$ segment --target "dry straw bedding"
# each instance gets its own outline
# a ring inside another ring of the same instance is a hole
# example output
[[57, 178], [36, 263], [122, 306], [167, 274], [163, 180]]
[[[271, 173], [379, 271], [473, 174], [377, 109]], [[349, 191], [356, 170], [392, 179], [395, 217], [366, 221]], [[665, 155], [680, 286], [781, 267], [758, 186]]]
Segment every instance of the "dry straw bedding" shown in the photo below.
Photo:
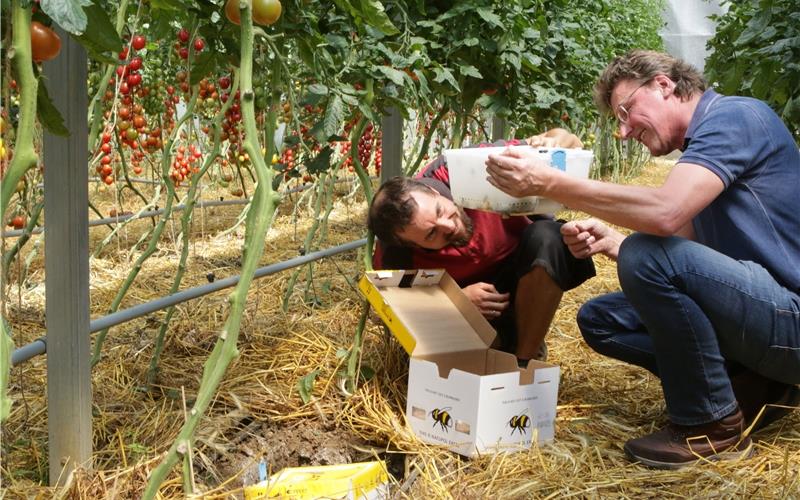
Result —
[[[253, 283], [240, 337], [240, 356], [231, 366], [211, 408], [198, 430], [193, 462], [198, 498], [237, 498], [256, 460], [266, 456], [274, 470], [289, 465], [386, 458], [395, 474], [395, 498], [666, 498], [671, 497], [800, 498], [800, 410], [753, 436], [758, 454], [744, 462], [701, 465], [678, 471], [655, 471], [629, 463], [621, 449], [625, 440], [649, 432], [666, 421], [659, 381], [643, 370], [596, 355], [584, 344], [574, 322], [578, 307], [589, 298], [618, 288], [614, 263], [598, 257], [598, 277], [565, 296], [548, 337], [551, 359], [562, 368], [555, 442], [523, 452], [468, 459], [418, 442], [404, 424], [406, 355], [376, 320], [368, 322], [362, 363], [374, 369], [375, 377], [361, 383], [354, 395], [345, 398], [336, 383], [344, 362], [336, 351], [350, 347], [362, 305], [352, 283], [360, 269], [360, 256], [356, 252], [332, 258], [313, 266], [317, 304], [304, 301], [305, 282], [298, 281], [287, 313], [280, 307], [291, 270]], [[102, 361], [93, 371], [95, 472], [77, 474], [66, 488], [55, 491], [33, 482], [46, 472], [46, 370], [43, 356], [12, 370], [13, 412], [3, 431], [2, 476], [5, 498], [136, 498], [141, 494], [148, 474], [171, 443], [183, 420], [183, 404], [192, 402], [207, 357], [224, 320], [226, 291], [179, 306], [170, 328], [156, 385], [148, 390], [144, 383], [160, 315], [115, 327], [109, 336]], [[242, 231], [220, 232], [235, 220], [238, 208], [225, 207], [207, 213], [202, 232], [196, 227], [185, 287], [203, 284], [209, 271], [220, 277], [236, 274]], [[135, 227], [92, 263], [92, 317], [103, 315], [135, 255], [129, 249], [138, 234]], [[18, 346], [35, 338], [43, 332], [41, 267], [32, 266], [25, 287], [11, 287], [9, 313]], [[166, 294], [175, 271], [177, 245], [164, 244], [148, 263], [126, 302], [128, 306]], [[285, 214], [273, 223], [263, 263], [277, 262], [296, 256], [310, 220]], [[328, 247], [363, 236], [363, 202], [339, 202], [331, 217]], [[312, 403], [304, 406], [295, 388], [298, 378], [319, 369]], [[164, 499], [184, 497], [178, 469], [161, 488]], [[668, 164], [651, 165], [636, 182], [654, 185], [664, 177]]]

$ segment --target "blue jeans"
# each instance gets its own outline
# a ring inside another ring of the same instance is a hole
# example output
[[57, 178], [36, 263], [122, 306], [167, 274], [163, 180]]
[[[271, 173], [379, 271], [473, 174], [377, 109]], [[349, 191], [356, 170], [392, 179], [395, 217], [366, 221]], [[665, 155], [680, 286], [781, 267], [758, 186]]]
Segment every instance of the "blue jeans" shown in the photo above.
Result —
[[660, 377], [670, 420], [676, 424], [695, 425], [715, 421], [731, 413], [737, 404], [726, 368], [733, 361], [768, 378], [791, 384], [800, 383], [800, 295], [781, 286], [762, 266], [752, 262], [735, 260], [701, 244], [678, 237], [659, 237], [637, 233], [626, 238], [620, 248], [618, 259], [618, 275], [623, 292], [600, 296], [584, 304], [578, 314], [578, 325], [587, 343], [601, 354], [643, 367]]

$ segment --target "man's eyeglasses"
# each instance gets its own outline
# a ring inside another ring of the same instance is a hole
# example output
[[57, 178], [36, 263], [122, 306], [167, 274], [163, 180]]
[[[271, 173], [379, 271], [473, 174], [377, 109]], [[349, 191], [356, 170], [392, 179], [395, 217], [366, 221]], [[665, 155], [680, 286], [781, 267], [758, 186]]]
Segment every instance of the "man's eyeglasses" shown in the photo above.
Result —
[[629, 111], [627, 108], [627, 104], [632, 98], [636, 92], [651, 81], [650, 79], [645, 81], [638, 86], [624, 99], [617, 105], [617, 112], [616, 116], [618, 121], [623, 124], [628, 122], [629, 117]]

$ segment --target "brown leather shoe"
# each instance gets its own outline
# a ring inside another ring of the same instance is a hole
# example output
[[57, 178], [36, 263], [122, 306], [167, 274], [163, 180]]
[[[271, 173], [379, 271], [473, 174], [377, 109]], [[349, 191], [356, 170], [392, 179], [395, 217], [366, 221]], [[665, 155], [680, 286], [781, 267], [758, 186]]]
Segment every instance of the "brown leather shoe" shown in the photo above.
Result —
[[627, 441], [624, 447], [625, 452], [631, 459], [651, 467], [663, 469], [676, 469], [705, 460], [709, 461], [739, 459], [749, 457], [754, 449], [749, 437], [743, 436], [744, 426], [744, 416], [739, 408], [733, 413], [715, 422], [694, 426], [684, 426], [670, 423], [664, 428], [652, 434]]
[[749, 370], [744, 370], [730, 377], [732, 388], [744, 415], [746, 428], [755, 422], [752, 432], [758, 431], [764, 428], [800, 407], [800, 387], [783, 383], [769, 379]]

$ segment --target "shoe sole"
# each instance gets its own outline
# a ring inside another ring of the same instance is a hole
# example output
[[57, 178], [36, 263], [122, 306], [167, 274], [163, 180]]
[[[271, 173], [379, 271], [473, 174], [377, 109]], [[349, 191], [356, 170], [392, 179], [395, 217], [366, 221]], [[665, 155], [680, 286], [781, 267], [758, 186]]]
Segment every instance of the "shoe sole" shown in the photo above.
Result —
[[683, 462], [667, 462], [659, 461], [637, 456], [628, 449], [627, 444], [624, 448], [625, 453], [631, 460], [652, 468], [667, 470], [675, 470], [706, 462], [737, 460], [742, 460], [750, 457], [755, 453], [755, 448], [751, 440], [749, 438], [735, 446], [740, 447], [747, 443], [745, 448], [722, 452], [708, 457], [698, 458]]

